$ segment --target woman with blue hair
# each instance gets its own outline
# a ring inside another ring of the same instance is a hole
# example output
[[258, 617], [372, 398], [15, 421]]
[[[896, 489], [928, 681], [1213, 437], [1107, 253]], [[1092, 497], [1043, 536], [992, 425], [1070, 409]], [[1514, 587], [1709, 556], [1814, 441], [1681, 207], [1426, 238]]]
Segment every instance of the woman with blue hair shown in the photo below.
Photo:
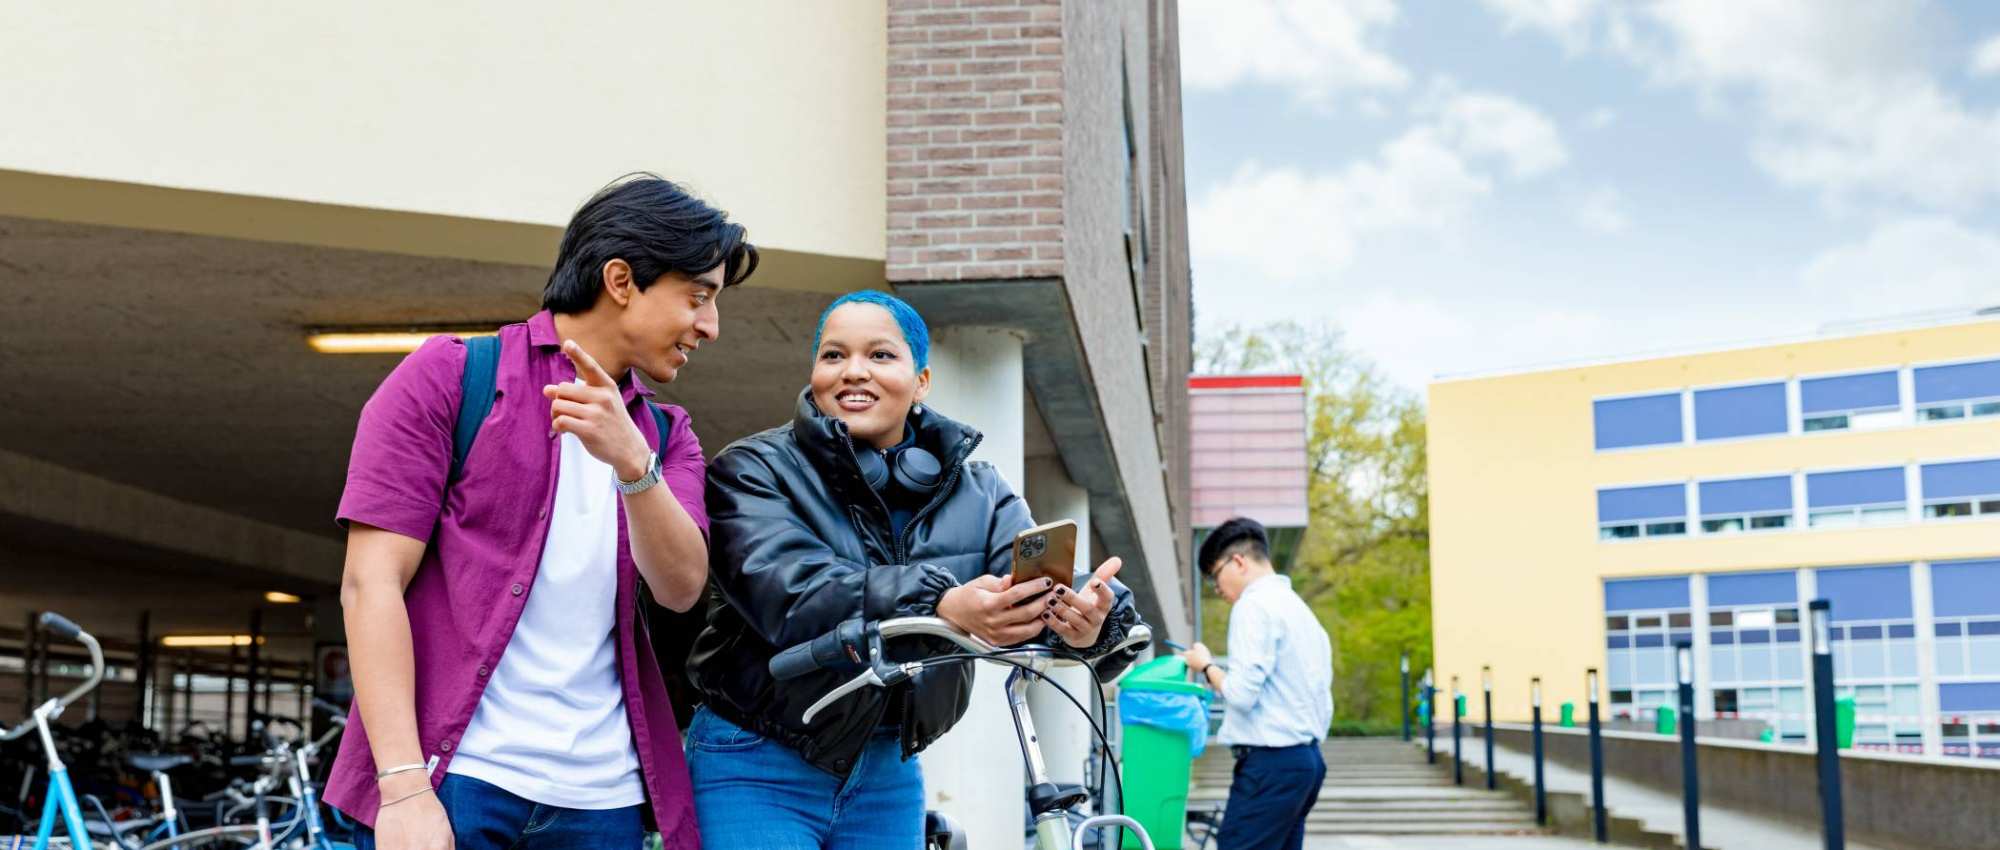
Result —
[[936, 615], [999, 646], [1041, 641], [1096, 654], [1120, 641], [1138, 620], [1129, 592], [1113, 579], [1120, 560], [1111, 558], [1078, 589], [1040, 580], [1015, 586], [1009, 578], [1013, 537], [1034, 524], [1027, 506], [989, 464], [967, 460], [982, 440], [979, 432], [922, 404], [932, 384], [927, 326], [911, 305], [883, 292], [863, 291], [840, 297], [821, 314], [809, 380], [791, 421], [725, 447], [710, 463], [707, 496], [711, 525], [710, 617], [689, 658], [690, 676], [705, 702], [688, 727], [688, 757], [699, 826], [707, 847], [812, 850], [827, 848], [918, 848], [923, 840], [925, 794], [916, 755], [953, 727], [966, 709], [972, 678], [970, 664], [932, 667], [896, 688], [860, 690], [804, 723], [804, 709], [851, 674], [822, 671], [780, 684], [768, 674], [768, 660], [780, 650], [822, 635], [847, 620]]

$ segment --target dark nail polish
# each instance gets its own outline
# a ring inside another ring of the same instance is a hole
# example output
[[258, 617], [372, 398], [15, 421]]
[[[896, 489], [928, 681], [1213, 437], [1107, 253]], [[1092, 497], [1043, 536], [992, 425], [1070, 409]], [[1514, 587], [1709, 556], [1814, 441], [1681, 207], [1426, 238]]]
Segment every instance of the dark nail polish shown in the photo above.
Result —
[[1058, 586], [1056, 589], [1056, 594], [1061, 595], [1068, 593], [1068, 588], [1064, 586]]

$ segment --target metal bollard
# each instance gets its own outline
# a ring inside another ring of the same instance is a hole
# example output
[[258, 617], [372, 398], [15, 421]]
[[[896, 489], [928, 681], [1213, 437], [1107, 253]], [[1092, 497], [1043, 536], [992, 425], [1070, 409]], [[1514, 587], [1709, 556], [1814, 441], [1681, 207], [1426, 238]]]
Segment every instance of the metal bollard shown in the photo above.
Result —
[[1824, 844], [1826, 850], [1844, 850], [1844, 821], [1830, 637], [1830, 603], [1824, 598], [1809, 602], [1810, 626], [1812, 630], [1814, 713]]
[[1531, 714], [1535, 809], [1537, 826], [1546, 826], [1547, 818], [1547, 811], [1544, 774], [1544, 752], [1541, 707], [1541, 681], [1538, 676], [1531, 679]]
[[1604, 793], [1604, 772], [1599, 703], [1599, 671], [1594, 667], [1587, 670], [1588, 731], [1591, 766], [1594, 836], [1597, 843], [1602, 844], [1608, 843], [1608, 827]]
[[1399, 665], [1402, 700], [1402, 740], [1407, 743], [1411, 741], [1412, 736], [1411, 725], [1411, 717], [1409, 656], [1407, 650], [1400, 655]]
[[1680, 730], [1683, 782], [1685, 844], [1691, 848], [1702, 848], [1700, 837], [1699, 780], [1697, 759], [1694, 696], [1694, 661], [1691, 643], [1685, 639], [1675, 643], [1681, 726]]
[[1490, 665], [1482, 666], [1483, 708], [1483, 723], [1486, 784], [1487, 790], [1496, 790], [1496, 770], [1494, 762], [1494, 735], [1492, 711], [1492, 674]]
[[1425, 730], [1427, 749], [1427, 764], [1435, 764], [1436, 754], [1435, 741], [1436, 689], [1433, 682], [1433, 672], [1428, 668], [1424, 675], [1422, 684], [1425, 697]]
[[1453, 675], [1451, 685], [1454, 722], [1452, 727], [1453, 733], [1454, 785], [1463, 786], [1462, 731], [1464, 715], [1463, 702], [1458, 683], [1458, 677]]

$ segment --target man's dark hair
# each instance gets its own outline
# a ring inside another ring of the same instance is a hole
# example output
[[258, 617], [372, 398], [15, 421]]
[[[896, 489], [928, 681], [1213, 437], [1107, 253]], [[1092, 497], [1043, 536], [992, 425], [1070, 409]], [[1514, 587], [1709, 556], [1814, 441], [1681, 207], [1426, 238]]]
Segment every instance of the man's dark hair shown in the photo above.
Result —
[[1268, 538], [1264, 527], [1255, 520], [1245, 517], [1235, 517], [1226, 521], [1208, 534], [1198, 552], [1198, 566], [1204, 574], [1212, 573], [1221, 561], [1236, 554], [1244, 554], [1268, 562], [1270, 557]]
[[724, 286], [738, 284], [755, 272], [759, 257], [743, 226], [729, 221], [725, 213], [692, 195], [676, 184], [651, 173], [636, 173], [622, 177], [597, 192], [572, 217], [561, 240], [558, 256], [542, 296], [542, 308], [561, 313], [579, 313], [591, 309], [603, 287], [602, 268], [611, 259], [623, 259], [630, 265], [635, 283], [641, 292], [670, 271], [692, 278], [722, 264]]

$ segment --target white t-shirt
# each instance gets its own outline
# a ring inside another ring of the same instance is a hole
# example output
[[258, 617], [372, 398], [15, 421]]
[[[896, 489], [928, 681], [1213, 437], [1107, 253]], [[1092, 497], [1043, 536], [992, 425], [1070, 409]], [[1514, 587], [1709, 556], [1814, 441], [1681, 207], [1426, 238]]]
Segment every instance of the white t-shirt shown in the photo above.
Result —
[[574, 435], [562, 434], [556, 494], [540, 565], [524, 610], [452, 759], [448, 772], [473, 777], [539, 804], [588, 810], [620, 808], [644, 803], [643, 784], [623, 699], [616, 641], [617, 522], [618, 499], [613, 468], [591, 456]]

